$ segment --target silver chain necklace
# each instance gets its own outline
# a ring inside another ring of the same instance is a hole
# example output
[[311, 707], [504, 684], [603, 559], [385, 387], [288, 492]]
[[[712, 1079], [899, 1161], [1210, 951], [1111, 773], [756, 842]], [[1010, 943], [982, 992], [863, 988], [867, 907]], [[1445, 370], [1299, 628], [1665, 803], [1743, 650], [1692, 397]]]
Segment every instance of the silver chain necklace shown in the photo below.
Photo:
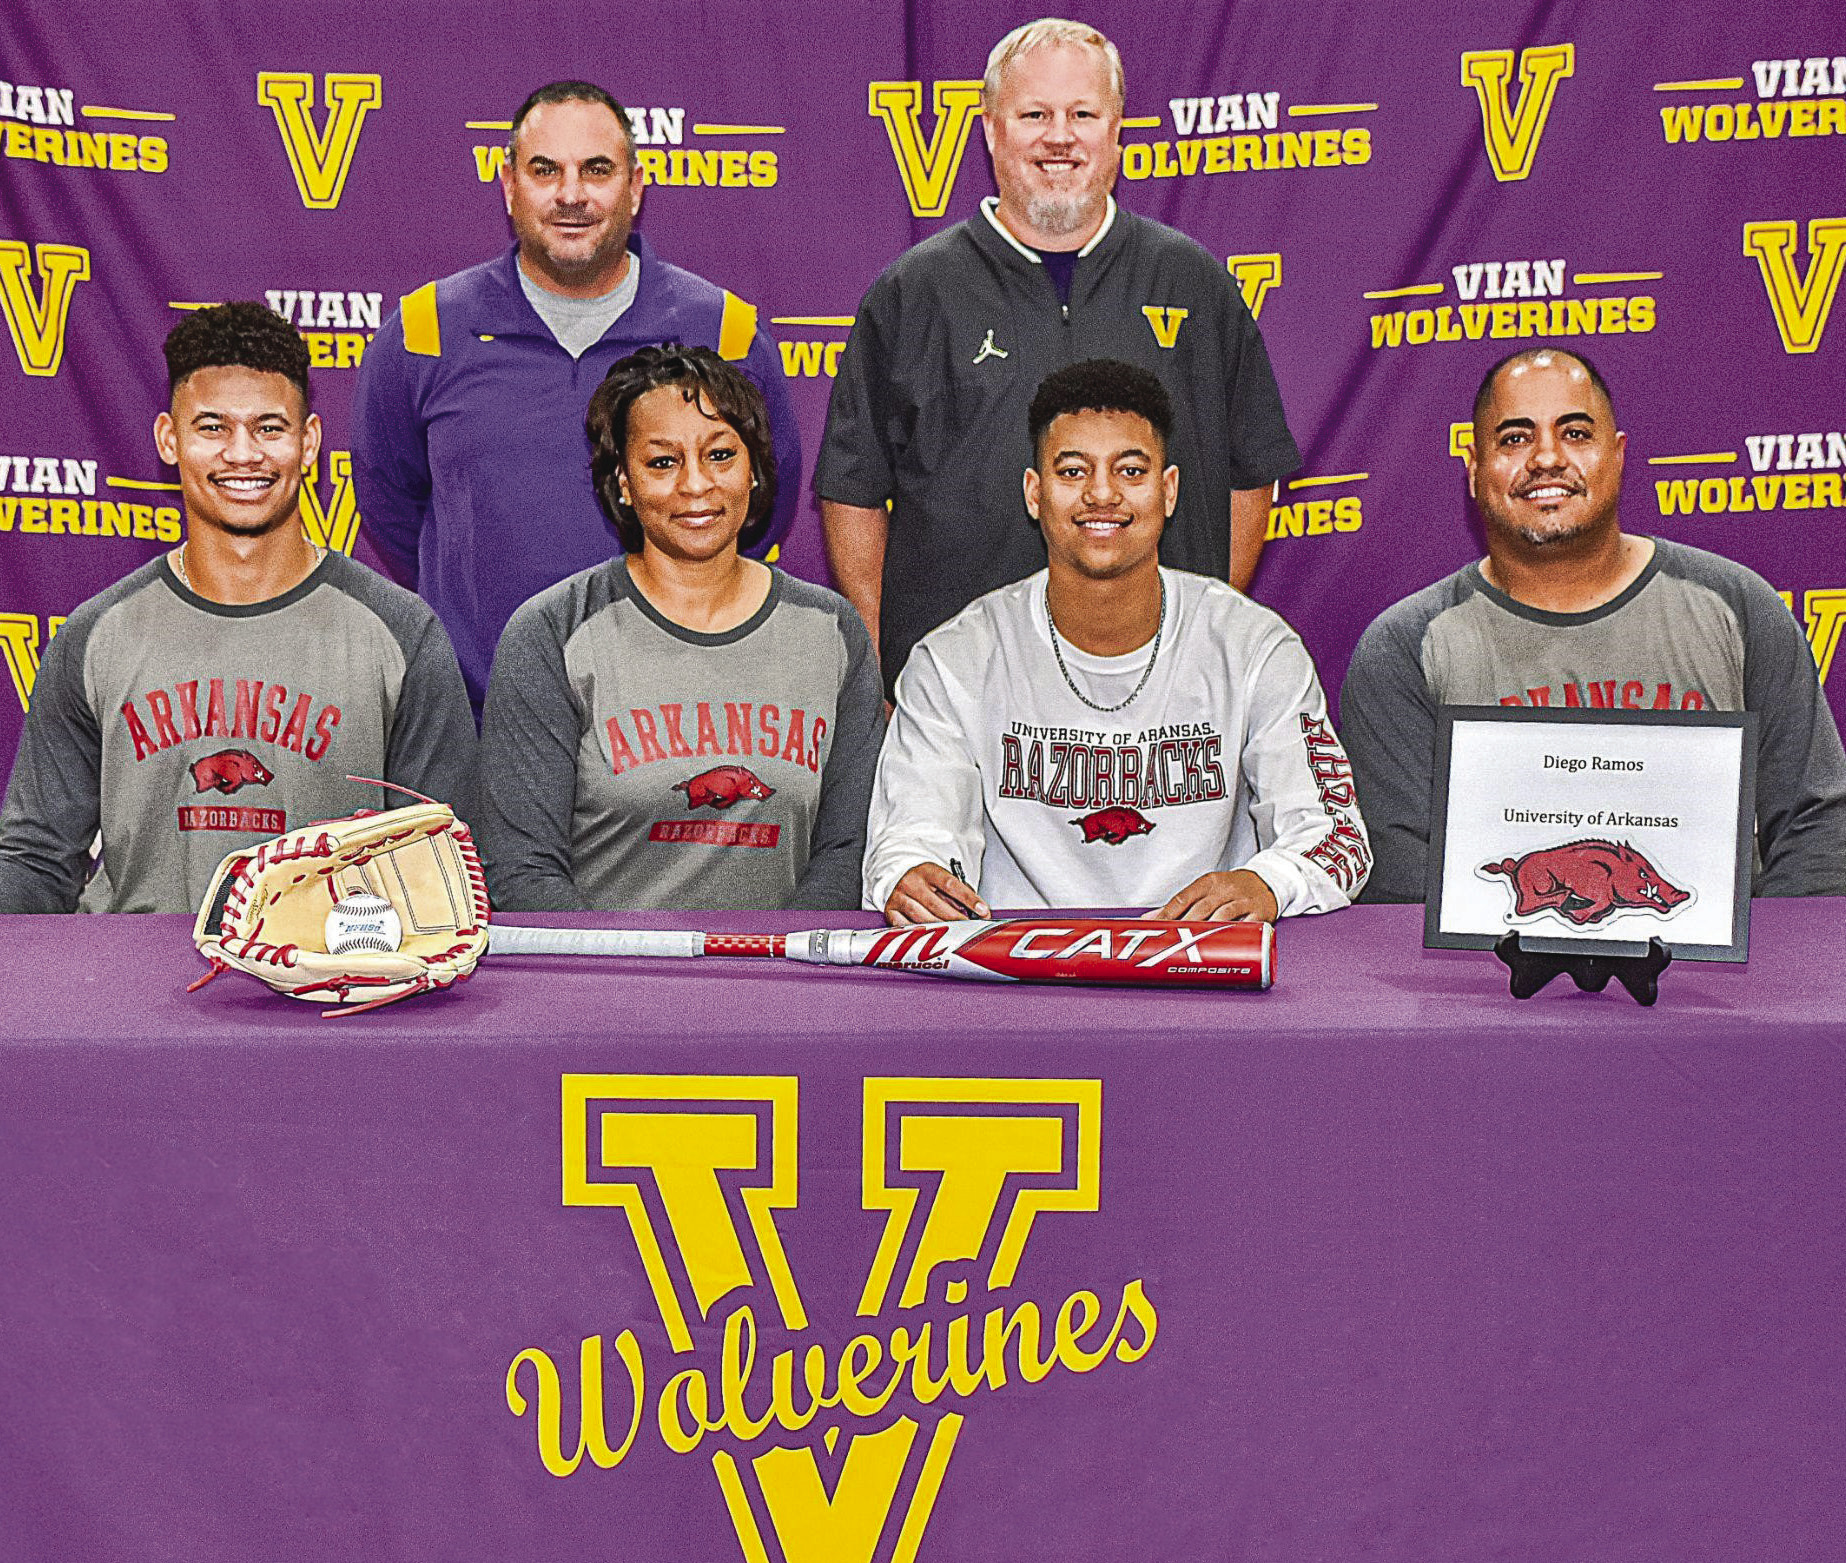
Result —
[[[187, 543], [182, 543], [178, 549], [168, 556], [177, 579], [191, 591], [192, 586], [185, 560]], [[324, 546], [310, 543], [315, 555], [315, 568], [326, 556], [328, 551]]]
[[1137, 698], [1147, 683], [1158, 657], [1164, 632], [1165, 594], [1164, 578], [1160, 577], [1159, 619], [1149, 658], [1134, 688], [1127, 697], [1113, 705], [1102, 705], [1090, 699], [1076, 686], [1062, 656], [1059, 634], [1050, 607], [1048, 582], [1045, 596], [1046, 620], [1057, 665], [1070, 692], [1087, 707], [1097, 712], [1106, 714], [1121, 710]]

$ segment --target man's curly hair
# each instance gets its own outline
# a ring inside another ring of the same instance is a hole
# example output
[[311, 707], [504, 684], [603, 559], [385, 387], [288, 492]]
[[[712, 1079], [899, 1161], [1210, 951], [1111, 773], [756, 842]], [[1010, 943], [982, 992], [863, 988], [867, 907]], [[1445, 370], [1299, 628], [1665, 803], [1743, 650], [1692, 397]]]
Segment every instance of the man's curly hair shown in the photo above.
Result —
[[1043, 439], [1052, 422], [1063, 414], [1084, 411], [1123, 412], [1142, 416], [1159, 436], [1163, 447], [1170, 441], [1173, 418], [1171, 399], [1159, 379], [1144, 368], [1113, 360], [1090, 360], [1066, 366], [1046, 376], [1037, 389], [1028, 411], [1028, 425], [1035, 456], [1040, 454]]
[[305, 412], [312, 407], [308, 348], [297, 329], [262, 304], [249, 301], [223, 303], [190, 314], [168, 334], [164, 346], [171, 394], [188, 375], [206, 368], [233, 367], [283, 374], [301, 390]]

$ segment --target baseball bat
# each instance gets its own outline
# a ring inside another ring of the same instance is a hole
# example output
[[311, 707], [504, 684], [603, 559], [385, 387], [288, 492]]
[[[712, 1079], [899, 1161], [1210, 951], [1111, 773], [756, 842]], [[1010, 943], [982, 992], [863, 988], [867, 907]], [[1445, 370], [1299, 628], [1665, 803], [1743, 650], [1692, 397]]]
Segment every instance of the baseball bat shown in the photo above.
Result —
[[784, 934], [728, 934], [662, 930], [609, 930], [491, 925], [488, 953], [687, 958], [706, 956], [787, 959], [811, 964], [922, 972], [971, 980], [1264, 990], [1272, 985], [1275, 961], [1274, 927], [1266, 923], [1195, 923], [1118, 918], [1036, 917], [926, 924], [871, 930], [823, 929]]

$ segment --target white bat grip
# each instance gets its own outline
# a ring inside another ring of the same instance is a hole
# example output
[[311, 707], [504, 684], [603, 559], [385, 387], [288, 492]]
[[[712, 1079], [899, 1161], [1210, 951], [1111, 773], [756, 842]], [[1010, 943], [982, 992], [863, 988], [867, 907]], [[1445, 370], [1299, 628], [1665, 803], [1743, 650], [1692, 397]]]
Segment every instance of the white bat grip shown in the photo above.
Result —
[[688, 958], [703, 955], [706, 936], [700, 932], [668, 930], [619, 930], [522, 927], [496, 923], [489, 926], [488, 954], [590, 955], [595, 956]]

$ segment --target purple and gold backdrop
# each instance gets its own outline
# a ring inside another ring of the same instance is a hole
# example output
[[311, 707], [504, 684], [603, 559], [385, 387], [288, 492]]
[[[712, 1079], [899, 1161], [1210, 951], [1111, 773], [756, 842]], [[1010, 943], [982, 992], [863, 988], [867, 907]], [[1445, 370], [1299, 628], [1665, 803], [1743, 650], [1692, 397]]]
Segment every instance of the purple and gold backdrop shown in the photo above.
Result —
[[[1477, 376], [1494, 357], [1539, 338], [1575, 340], [1609, 375], [1630, 440], [1624, 521], [1742, 559], [1784, 592], [1805, 624], [1837, 709], [1846, 705], [1832, 657], [1846, 613], [1846, 571], [1833, 538], [1846, 501], [1845, 325], [1830, 324], [1846, 251], [1846, 31], [1819, 2], [1745, 13], [1648, 1], [1427, 6], [1183, 3], [1153, 9], [1109, 0], [1082, 12], [1120, 41], [1129, 80], [1122, 203], [1194, 235], [1236, 272], [1264, 330], [1306, 464], [1283, 488], [1255, 592], [1299, 626], [1334, 689], [1358, 634], [1376, 611], [1479, 551], [1455, 444]], [[904, 247], [969, 214], [993, 186], [967, 91], [995, 37], [1035, 12], [1003, 3], [608, 6], [250, 6], [12, 6], [0, 24], [0, 287], [10, 342], [0, 350], [0, 765], [9, 765], [40, 652], [71, 607], [179, 538], [177, 496], [148, 433], [165, 391], [158, 343], [186, 306], [235, 297], [265, 298], [309, 333], [327, 439], [307, 512], [324, 540], [371, 558], [349, 479], [353, 374], [371, 332], [403, 292], [489, 255], [509, 239], [494, 175], [510, 111], [541, 80], [587, 75], [635, 106], [651, 181], [641, 225], [662, 253], [754, 301], [779, 339], [812, 463], [834, 361], [863, 288]], [[782, 557], [799, 574], [825, 578], [811, 496]]]

